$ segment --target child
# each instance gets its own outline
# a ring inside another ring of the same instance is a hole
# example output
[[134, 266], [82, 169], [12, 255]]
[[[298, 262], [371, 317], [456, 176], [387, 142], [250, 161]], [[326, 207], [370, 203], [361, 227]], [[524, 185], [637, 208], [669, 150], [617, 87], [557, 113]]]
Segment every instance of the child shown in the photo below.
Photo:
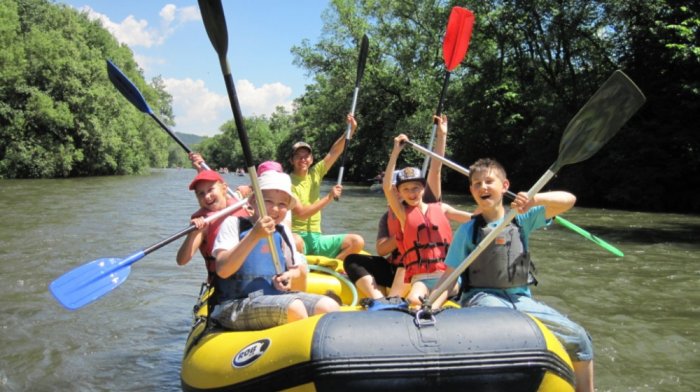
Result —
[[[293, 145], [291, 161], [293, 171], [291, 175], [294, 194], [300, 202], [293, 211], [292, 230], [304, 240], [296, 246], [299, 251], [306, 254], [319, 255], [344, 260], [349, 254], [358, 253], [364, 248], [364, 239], [358, 234], [323, 235], [321, 231], [321, 210], [342, 194], [342, 185], [334, 185], [329, 194], [322, 198], [320, 196], [321, 181], [327, 172], [342, 154], [345, 146], [345, 135], [342, 135], [332, 146], [330, 150], [322, 160], [312, 166], [314, 162], [311, 146], [304, 142], [298, 142]], [[347, 115], [347, 121], [351, 126], [351, 137], [357, 127], [357, 123], [352, 115]]]
[[[593, 356], [591, 339], [584, 329], [554, 309], [533, 299], [528, 285], [535, 282], [528, 250], [528, 238], [531, 231], [549, 224], [550, 219], [570, 209], [576, 201], [575, 196], [567, 192], [555, 191], [536, 194], [531, 200], [524, 191], [519, 193], [511, 205], [519, 213], [514, 220], [476, 259], [462, 275], [462, 294], [460, 302], [462, 306], [485, 306], [508, 307], [531, 314], [544, 323], [561, 341], [573, 361], [577, 391], [593, 391]], [[470, 167], [470, 191], [481, 212], [468, 223], [460, 226], [449, 249], [446, 260], [447, 268], [445, 276], [451, 273], [474, 249], [485, 236], [502, 221], [507, 212], [501, 201], [509, 186], [504, 168], [493, 159], [480, 159]]]
[[[401, 263], [401, 255], [398, 249], [395, 238], [400, 232], [399, 222], [389, 208], [379, 219], [376, 243], [377, 254], [382, 257], [354, 254], [345, 259], [344, 266], [348, 276], [363, 296], [374, 299], [384, 298], [386, 292], [388, 297], [396, 296], [404, 297], [410, 287], [404, 283], [404, 269]], [[426, 203], [433, 203], [441, 200], [441, 176], [442, 160], [433, 160], [429, 167], [427, 177], [427, 186], [422, 200]], [[437, 137], [434, 152], [439, 155], [444, 156], [445, 152], [447, 133], [447, 116], [433, 116], [433, 120], [437, 125]], [[395, 185], [396, 175], [400, 172], [396, 169], [392, 174], [392, 184]], [[383, 180], [384, 172], [383, 170], [379, 181]]]
[[[215, 271], [214, 257], [212, 255], [212, 247], [223, 218], [208, 224], [204, 222], [205, 218], [239, 201], [235, 198], [228, 195], [227, 191], [228, 187], [224, 180], [216, 171], [200, 169], [201, 156], [191, 153], [190, 157], [195, 167], [201, 170], [190, 184], [189, 189], [194, 191], [199, 204], [200, 209], [191, 215], [191, 223], [195, 225], [196, 229], [188, 234], [177, 253], [176, 260], [178, 265], [187, 265], [198, 248], [204, 259], [208, 274], [208, 282], [210, 282]], [[244, 207], [231, 213], [235, 216], [250, 216]]]
[[[288, 175], [270, 170], [259, 177], [259, 185], [265, 200], [265, 205], [269, 215], [261, 217], [254, 200], [249, 203], [253, 206], [254, 216], [249, 220], [245, 218], [229, 217], [223, 223], [214, 245], [214, 254], [216, 258], [216, 274], [214, 281], [217, 298], [212, 313], [212, 318], [225, 328], [233, 330], [259, 330], [306, 318], [312, 315], [339, 310], [338, 304], [328, 297], [300, 292], [290, 292], [291, 281], [301, 275], [295, 265], [295, 254], [288, 228], [281, 224], [288, 210], [293, 204], [290, 179]], [[272, 235], [285, 270], [278, 275], [275, 270], [267, 241], [267, 235]]]
[[[306, 291], [308, 276], [308, 263], [303, 254], [299, 253], [298, 263], [298, 267], [301, 274], [300, 278], [292, 280], [292, 290], [299, 291]], [[258, 177], [262, 176], [265, 172], [273, 171], [279, 173], [284, 173], [282, 165], [278, 162], [274, 161], [266, 161], [258, 165], [256, 173]], [[284, 218], [283, 223], [291, 232], [292, 216], [292, 212], [290, 207]], [[303, 243], [303, 240], [295, 232], [291, 235], [294, 239], [293, 244]], [[292, 206], [297, 206], [299, 203], [294, 195], [292, 196], [293, 200]]]
[[[399, 251], [402, 255], [402, 263], [405, 269], [404, 282], [412, 284], [407, 299], [411, 306], [421, 306], [421, 298], [426, 297], [445, 269], [444, 260], [453, 235], [448, 219], [462, 223], [469, 221], [472, 214], [455, 209], [445, 203], [425, 203], [423, 199], [425, 188], [425, 180], [418, 168], [408, 167], [399, 172], [396, 179], [397, 194], [393, 192], [391, 174], [384, 176], [383, 188], [391, 210], [399, 222], [401, 232], [395, 237]], [[402, 133], [394, 139], [394, 146], [385, 173], [393, 173], [399, 153], [408, 137]], [[446, 291], [431, 305], [438, 309], [447, 299]]]

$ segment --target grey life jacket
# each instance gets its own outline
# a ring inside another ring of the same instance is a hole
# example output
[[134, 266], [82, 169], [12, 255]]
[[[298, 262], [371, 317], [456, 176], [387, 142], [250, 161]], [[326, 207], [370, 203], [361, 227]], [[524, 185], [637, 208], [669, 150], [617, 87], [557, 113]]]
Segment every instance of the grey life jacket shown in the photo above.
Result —
[[[536, 285], [537, 281], [534, 276], [535, 268], [529, 252], [526, 248], [522, 229], [514, 219], [476, 259], [462, 275], [463, 283], [463, 291], [473, 288], [496, 288], [501, 289], [517, 287], [532, 284]], [[487, 224], [481, 214], [473, 216], [472, 233], [472, 243], [471, 252], [477, 244], [493, 230]]]

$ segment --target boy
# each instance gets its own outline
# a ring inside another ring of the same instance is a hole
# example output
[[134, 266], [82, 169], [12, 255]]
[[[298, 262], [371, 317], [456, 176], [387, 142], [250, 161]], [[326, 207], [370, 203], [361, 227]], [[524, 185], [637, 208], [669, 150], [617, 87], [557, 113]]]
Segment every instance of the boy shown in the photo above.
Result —
[[[312, 315], [339, 310], [338, 304], [330, 298], [325, 296], [300, 292], [290, 292], [291, 281], [301, 275], [296, 265], [294, 247], [290, 242], [291, 234], [285, 226], [281, 224], [288, 210], [293, 204], [290, 179], [288, 175], [270, 170], [259, 177], [259, 185], [265, 200], [265, 205], [269, 215], [262, 218], [257, 210], [253, 194], [250, 204], [253, 208], [253, 215], [251, 219], [232, 217], [226, 218], [215, 241], [213, 252], [216, 258], [216, 275], [214, 279], [214, 285], [217, 295], [216, 304], [212, 312], [212, 318], [225, 328], [233, 330], [259, 330], [306, 318]], [[267, 240], [267, 235], [272, 235], [285, 269], [280, 275], [276, 274]]]
[[[361, 294], [368, 298], [377, 299], [393, 296], [404, 297], [410, 287], [404, 283], [404, 269], [401, 263], [401, 256], [397, 246], [395, 237], [400, 231], [399, 223], [390, 209], [380, 217], [376, 241], [376, 252], [381, 257], [358, 254], [349, 256], [344, 263], [344, 267], [350, 279], [356, 286]], [[442, 160], [433, 160], [429, 166], [427, 178], [427, 186], [422, 200], [426, 203], [432, 203], [441, 200], [441, 176]], [[437, 125], [437, 139], [433, 152], [444, 157], [445, 152], [447, 133], [447, 116], [433, 116], [433, 120]], [[396, 183], [396, 175], [400, 172], [396, 170], [392, 175], [392, 185]], [[384, 172], [383, 170], [378, 180], [383, 181]]]
[[[334, 185], [330, 193], [326, 197], [320, 198], [320, 188], [323, 177], [341, 155], [345, 146], [345, 135], [342, 135], [332, 146], [327, 155], [314, 166], [311, 146], [303, 141], [293, 144], [291, 162], [293, 169], [291, 176], [294, 194], [300, 202], [293, 211], [292, 224], [292, 231], [299, 235], [303, 242], [297, 244], [297, 249], [304, 254], [319, 255], [344, 260], [349, 254], [358, 253], [364, 248], [364, 240], [359, 234], [323, 235], [321, 231], [321, 210], [342, 194], [342, 185]], [[347, 121], [351, 126], [351, 137], [357, 127], [357, 123], [352, 115], [347, 115]]]
[[[570, 209], [576, 201], [575, 196], [567, 192], [555, 191], [538, 193], [530, 200], [525, 192], [519, 193], [511, 205], [519, 213], [511, 224], [494, 240], [462, 275], [462, 293], [460, 302], [462, 306], [492, 306], [513, 308], [533, 315], [545, 324], [562, 343], [573, 361], [577, 391], [593, 391], [593, 364], [592, 342], [585, 330], [554, 309], [533, 299], [528, 285], [535, 282], [528, 250], [528, 239], [531, 231], [547, 225], [550, 219]], [[501, 202], [509, 186], [504, 168], [493, 159], [480, 159], [470, 167], [470, 192], [481, 211], [481, 215], [475, 215], [471, 222], [460, 226], [454, 238], [446, 259], [447, 269], [444, 276], [449, 275], [470, 253], [481, 240], [502, 221], [507, 211]]]
[[[223, 219], [205, 224], [204, 219], [208, 216], [217, 212], [239, 201], [227, 194], [227, 185], [223, 179], [216, 171], [208, 170], [201, 170], [189, 185], [189, 189], [194, 191], [200, 207], [191, 217], [191, 222], [197, 229], [189, 233], [179, 249], [176, 256], [177, 265], [186, 265], [191, 259], [198, 248], [204, 259], [208, 274], [208, 282], [211, 282], [215, 269], [214, 258], [212, 254], [213, 244]], [[235, 216], [250, 216], [245, 208], [240, 208], [231, 214]], [[200, 170], [198, 163], [202, 161], [200, 156], [192, 153], [191, 157], [194, 166]]]
[[[411, 283], [411, 288], [406, 298], [411, 306], [420, 306], [422, 302], [421, 298], [427, 296], [445, 269], [444, 260], [452, 238], [452, 232], [449, 220], [464, 223], [471, 219], [471, 214], [456, 209], [444, 203], [425, 203], [423, 199], [425, 190], [425, 180], [417, 168], [408, 167], [397, 173], [396, 186], [399, 195], [393, 191], [392, 177], [398, 157], [408, 136], [401, 134], [394, 139], [394, 146], [385, 173], [383, 188], [391, 210], [398, 221], [401, 232], [396, 235], [396, 244], [402, 256], [402, 264], [405, 269], [404, 283]], [[432, 304], [433, 308], [438, 308], [446, 301], [448, 292], [445, 292]]]

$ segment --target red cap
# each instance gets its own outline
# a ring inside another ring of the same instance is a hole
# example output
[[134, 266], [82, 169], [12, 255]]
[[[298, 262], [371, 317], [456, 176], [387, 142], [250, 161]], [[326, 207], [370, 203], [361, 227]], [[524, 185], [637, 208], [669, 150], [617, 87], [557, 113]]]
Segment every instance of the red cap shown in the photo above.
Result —
[[203, 181], [217, 181], [224, 182], [223, 178], [215, 171], [211, 170], [206, 170], [199, 172], [189, 186], [189, 190], [194, 190], [198, 182]]

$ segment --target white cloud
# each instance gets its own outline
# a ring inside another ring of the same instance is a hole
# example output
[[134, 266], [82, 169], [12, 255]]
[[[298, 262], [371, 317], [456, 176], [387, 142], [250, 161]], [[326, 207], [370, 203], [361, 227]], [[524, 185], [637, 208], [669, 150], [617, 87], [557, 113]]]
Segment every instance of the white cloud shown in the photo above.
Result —
[[207, 89], [202, 80], [183, 79], [183, 80], [168, 78], [164, 80], [166, 91], [173, 96], [173, 110], [175, 114], [176, 129], [180, 132], [189, 133], [205, 136], [212, 136], [218, 133], [219, 126], [232, 117], [227, 96], [217, 94]]
[[292, 88], [279, 82], [268, 84], [264, 84], [258, 88], [253, 85], [250, 81], [244, 79], [237, 82], [236, 87], [242, 112], [246, 115], [268, 115], [272, 114], [277, 106], [283, 106], [286, 110], [291, 112], [292, 108], [292, 98], [291, 100]]
[[157, 66], [166, 64], [166, 60], [162, 58], [156, 57], [152, 57], [144, 55], [134, 52], [134, 59], [139, 66], [144, 72], [145, 75], [153, 74], [153, 69], [159, 67]]
[[[212, 136], [219, 133], [219, 127], [233, 117], [227, 95], [221, 95], [211, 91], [207, 88], [202, 80], [183, 79], [164, 79], [165, 89], [173, 98], [173, 110], [176, 116], [176, 131], [206, 136]], [[236, 83], [237, 94], [243, 116], [258, 115], [271, 115], [277, 106], [284, 106], [288, 111], [292, 110], [291, 88], [280, 83], [265, 84], [259, 89], [247, 80], [241, 80]]]
[[194, 6], [179, 8], [172, 4], [167, 4], [161, 10], [159, 14], [160, 18], [160, 27], [156, 28], [149, 26], [149, 22], [144, 19], [137, 19], [132, 15], [127, 16], [125, 19], [118, 23], [111, 21], [109, 17], [95, 11], [90, 6], [85, 6], [80, 9], [82, 12], [86, 12], [89, 18], [95, 20], [99, 20], [102, 24], [118, 41], [131, 47], [141, 46], [147, 48], [160, 45], [174, 32], [177, 27], [184, 23], [201, 19], [198, 9]]

